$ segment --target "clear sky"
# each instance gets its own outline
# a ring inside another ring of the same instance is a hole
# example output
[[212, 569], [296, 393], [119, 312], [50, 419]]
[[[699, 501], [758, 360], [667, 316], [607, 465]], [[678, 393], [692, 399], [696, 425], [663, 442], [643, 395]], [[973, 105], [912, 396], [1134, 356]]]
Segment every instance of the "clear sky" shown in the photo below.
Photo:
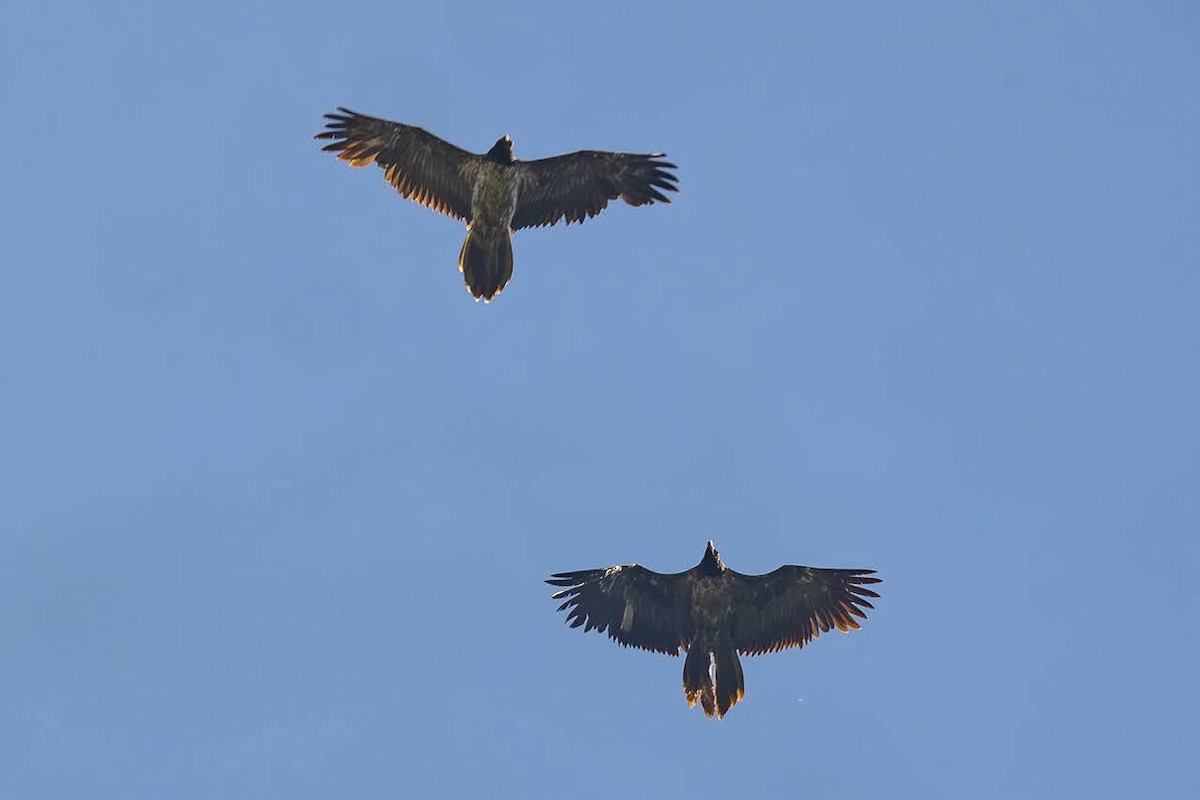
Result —
[[[0, 14], [0, 176], [0, 749], [3, 798], [786, 797], [1194, 797], [1196, 726], [1200, 292], [1200, 11], [1190, 3], [404, 3], [97, 3], [8, 0]], [[692, 567], [711, 537], [733, 569], [763, 573], [783, 563], [879, 569], [882, 598], [861, 632], [821, 636], [810, 648], [745, 660], [747, 697], [719, 724], [684, 705], [680, 660], [627, 649], [565, 627], [542, 579], [552, 572], [634, 562], [665, 572]], [[683, 189], [672, 206], [613, 206], [596, 221], [515, 235], [515, 279], [493, 305], [474, 304], [455, 269], [464, 226], [399, 198], [376, 169], [350, 170], [311, 140], [336, 105], [419, 125], [477, 152], [507, 133], [524, 159], [588, 148], [668, 152]]]

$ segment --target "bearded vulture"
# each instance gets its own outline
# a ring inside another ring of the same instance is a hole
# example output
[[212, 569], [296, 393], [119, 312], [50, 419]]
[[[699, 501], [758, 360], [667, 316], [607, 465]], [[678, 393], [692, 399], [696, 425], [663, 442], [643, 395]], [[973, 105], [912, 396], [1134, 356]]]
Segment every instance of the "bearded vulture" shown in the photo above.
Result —
[[554, 225], [564, 217], [568, 225], [599, 214], [611, 200], [619, 198], [633, 206], [670, 201], [663, 191], [678, 191], [672, 163], [662, 160], [663, 153], [637, 154], [586, 150], [536, 161], [521, 161], [513, 158], [513, 140], [505, 135], [484, 155], [467, 152], [418, 127], [359, 114], [339, 106], [337, 113], [323, 115], [330, 121], [315, 139], [332, 141], [321, 148], [356, 167], [375, 163], [385, 171], [385, 179], [404, 197], [466, 223], [468, 231], [459, 255], [459, 268], [472, 295], [487, 302], [500, 293], [512, 275], [513, 261], [510, 234], [522, 228]]
[[765, 575], [745, 575], [728, 568], [710, 540], [700, 564], [684, 573], [660, 574], [635, 564], [554, 574], [546, 583], [566, 588], [554, 594], [570, 627], [603, 632], [619, 644], [676, 656], [682, 647], [687, 653], [683, 671], [683, 688], [689, 708], [699, 701], [706, 716], [721, 718], [744, 696], [744, 681], [739, 655], [756, 655], [806, 645], [823, 632], [836, 628], [844, 633], [861, 627], [855, 617], [866, 619], [864, 608], [874, 608], [868, 599], [880, 596], [865, 586], [880, 583], [873, 570], [829, 569], [785, 565]]

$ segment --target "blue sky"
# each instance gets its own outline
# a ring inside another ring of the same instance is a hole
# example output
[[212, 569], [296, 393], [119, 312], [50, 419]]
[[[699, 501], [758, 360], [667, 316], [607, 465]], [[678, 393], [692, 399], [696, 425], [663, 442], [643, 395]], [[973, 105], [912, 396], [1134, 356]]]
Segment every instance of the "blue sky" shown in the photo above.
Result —
[[[714, 796], [1107, 797], [1194, 796], [1198, 425], [1199, 13], [1190, 3], [766, 4], [356, 3], [50, 4], [11, 0], [0, 14], [0, 92], [7, 110], [0, 212], [0, 453], [0, 796], [18, 798]], [[822, 637], [808, 649], [746, 660], [747, 697], [719, 724], [684, 706], [680, 660], [624, 649], [565, 627], [541, 580], [551, 572], [635, 561], [663, 572], [690, 568], [712, 537], [733, 569], [763, 573], [783, 563], [879, 569], [883, 596], [862, 632]], [[492, 306], [473, 304], [454, 268], [463, 226], [399, 198], [375, 170], [349, 170], [310, 140], [335, 105], [420, 125], [476, 152], [508, 133], [525, 159], [585, 148], [667, 152], [679, 165], [682, 192], [671, 207], [614, 207], [586, 225], [518, 233], [513, 283]]]

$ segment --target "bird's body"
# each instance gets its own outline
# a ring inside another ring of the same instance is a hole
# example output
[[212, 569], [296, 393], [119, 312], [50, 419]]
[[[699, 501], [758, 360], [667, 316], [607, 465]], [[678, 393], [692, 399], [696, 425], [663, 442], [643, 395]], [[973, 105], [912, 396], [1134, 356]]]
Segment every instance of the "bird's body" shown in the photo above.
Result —
[[473, 187], [472, 200], [472, 221], [468, 227], [484, 236], [495, 236], [508, 233], [511, 227], [512, 218], [516, 208], [519, 190], [517, 174], [501, 165], [485, 162], [481, 167], [481, 174]]
[[385, 178], [405, 197], [465, 222], [469, 230], [460, 253], [459, 266], [468, 288], [477, 300], [489, 301], [502, 291], [512, 274], [511, 233], [522, 228], [552, 225], [565, 218], [568, 224], [599, 214], [611, 200], [619, 198], [632, 206], [670, 201], [660, 190], [677, 191], [674, 164], [661, 160], [662, 153], [640, 154], [588, 151], [526, 162], [514, 159], [511, 138], [504, 136], [484, 155], [467, 152], [418, 127], [362, 115], [339, 107], [339, 113], [325, 115], [331, 122], [315, 138], [334, 140], [323, 148], [356, 167], [375, 163], [385, 170]]
[[472, 179], [471, 212], [467, 236], [460, 251], [459, 266], [467, 285], [476, 297], [489, 300], [501, 291], [512, 275], [512, 255], [510, 233], [520, 191], [519, 173], [513, 169], [512, 142], [508, 137], [502, 137], [478, 164], [478, 170]]
[[860, 627], [855, 617], [865, 618], [864, 608], [873, 608], [868, 599], [879, 595], [865, 586], [880, 583], [871, 570], [846, 570], [785, 566], [765, 575], [744, 575], [728, 568], [710, 541], [699, 565], [683, 573], [663, 574], [633, 565], [555, 574], [547, 583], [566, 588], [556, 594], [571, 626], [605, 633], [620, 644], [673, 655], [686, 650], [682, 684], [689, 707], [699, 702], [706, 715], [721, 717], [744, 696], [744, 679], [739, 655], [751, 655], [802, 646], [831, 628], [847, 631]]

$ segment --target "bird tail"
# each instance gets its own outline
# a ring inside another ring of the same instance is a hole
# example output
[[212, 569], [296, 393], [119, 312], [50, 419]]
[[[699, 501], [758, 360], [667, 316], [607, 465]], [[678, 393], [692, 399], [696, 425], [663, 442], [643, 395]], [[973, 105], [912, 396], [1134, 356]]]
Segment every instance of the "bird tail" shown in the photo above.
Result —
[[717, 718], [723, 718], [730, 708], [744, 697], [744, 679], [741, 663], [736, 649], [732, 647], [725, 647], [714, 651], [714, 671], [717, 714]]
[[476, 299], [487, 302], [500, 293], [512, 276], [513, 260], [510, 233], [504, 229], [498, 236], [489, 238], [470, 228], [460, 252], [459, 267], [468, 289]]
[[711, 718], [717, 709], [714, 687], [710, 674], [711, 656], [707, 647], [696, 644], [688, 649], [683, 672], [683, 686], [689, 707], [694, 707], [698, 699], [706, 716]]

